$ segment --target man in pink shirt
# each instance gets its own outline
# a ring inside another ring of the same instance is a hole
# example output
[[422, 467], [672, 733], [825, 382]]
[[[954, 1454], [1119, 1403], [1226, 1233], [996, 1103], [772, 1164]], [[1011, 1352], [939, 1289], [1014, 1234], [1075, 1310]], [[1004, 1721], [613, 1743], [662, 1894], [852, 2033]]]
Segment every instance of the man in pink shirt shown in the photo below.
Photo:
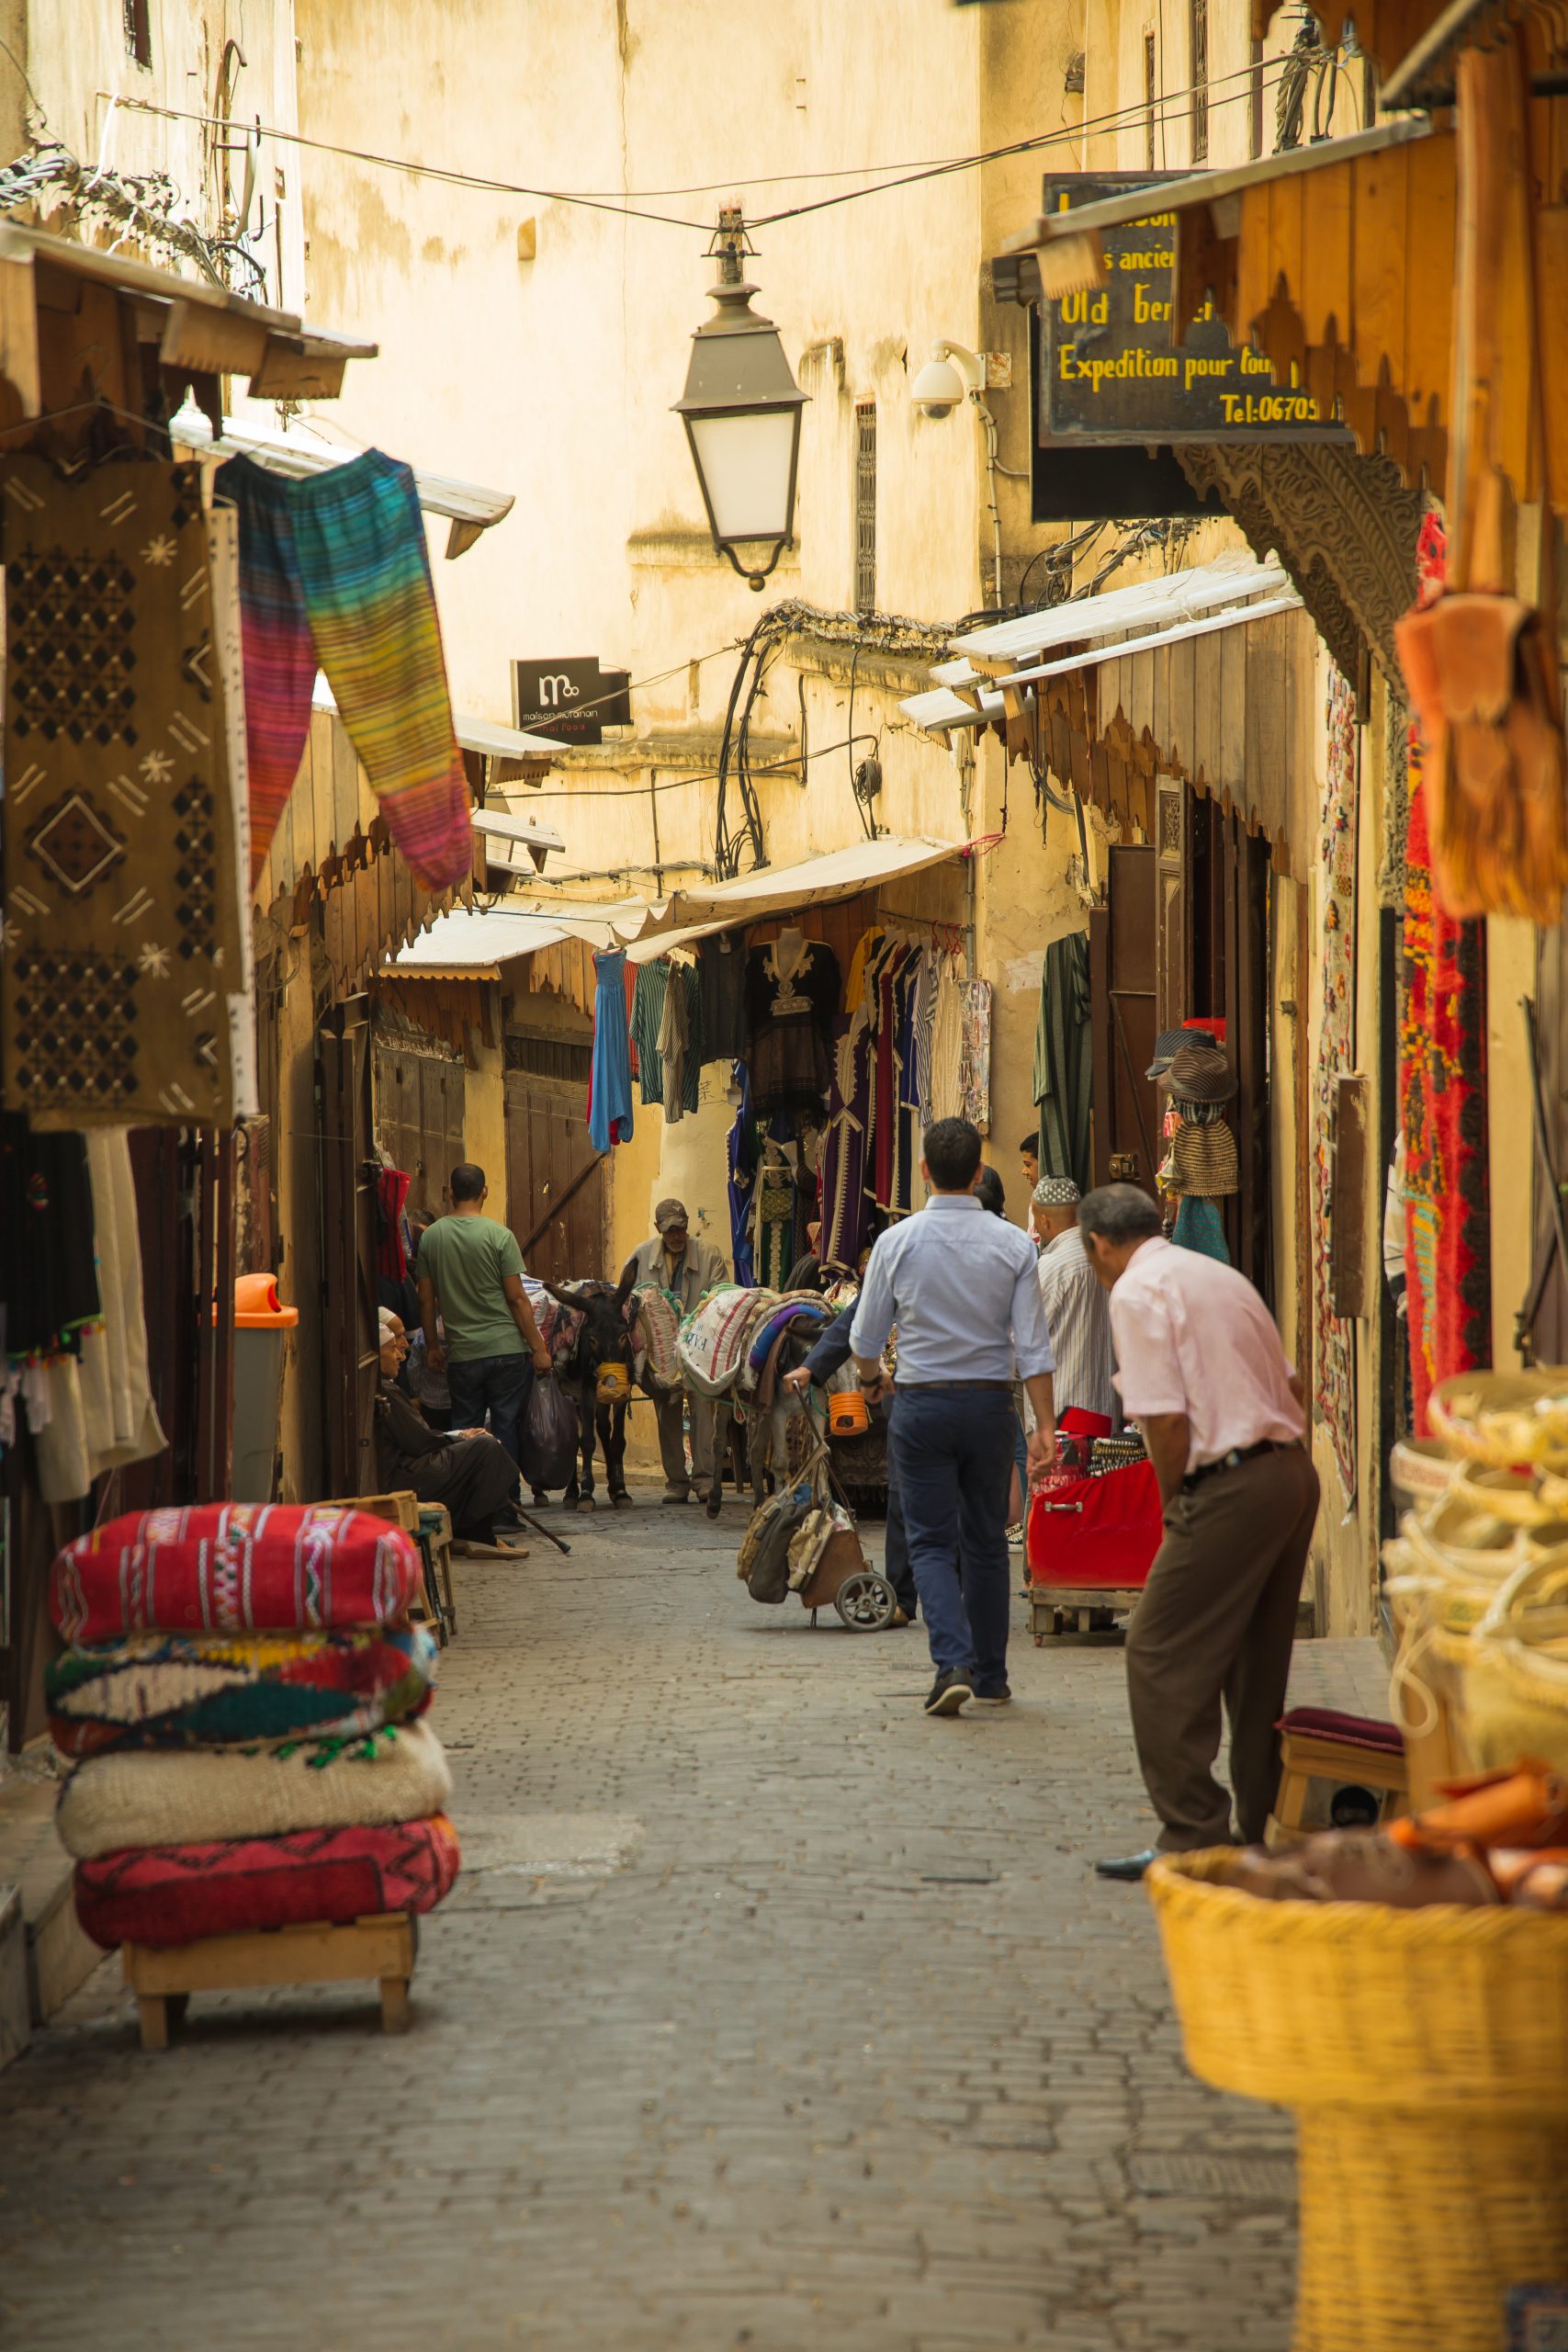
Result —
[[[1119, 1388], [1127, 1416], [1140, 1425], [1164, 1501], [1162, 1541], [1128, 1630], [1126, 1655], [1130, 1705], [1140, 1767], [1161, 1826], [1158, 1850], [1189, 1850], [1232, 1842], [1231, 1799], [1213, 1776], [1224, 1713], [1229, 1717], [1231, 1771], [1241, 1841], [1260, 1841], [1277, 1791], [1280, 1759], [1276, 1725], [1284, 1705], [1299, 1598], [1319, 1499], [1319, 1482], [1304, 1447], [1301, 1381], [1286, 1359], [1274, 1322], [1251, 1283], [1230, 1267], [1163, 1239], [1159, 1208], [1139, 1187], [1119, 1182], [1094, 1191], [1079, 1205], [1079, 1227], [1097, 1276], [1108, 1291]], [[1154, 1858], [1154, 1850], [1095, 1865], [1101, 1877], [1137, 1880]]]

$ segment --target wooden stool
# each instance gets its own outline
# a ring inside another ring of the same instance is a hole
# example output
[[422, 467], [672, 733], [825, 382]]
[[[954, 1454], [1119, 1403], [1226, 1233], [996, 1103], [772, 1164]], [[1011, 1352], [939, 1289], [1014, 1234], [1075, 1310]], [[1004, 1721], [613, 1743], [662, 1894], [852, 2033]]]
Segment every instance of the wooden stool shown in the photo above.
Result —
[[1404, 1811], [1407, 1804], [1407, 1776], [1403, 1740], [1396, 1725], [1327, 1710], [1299, 1708], [1289, 1711], [1277, 1725], [1281, 1738], [1281, 1774], [1273, 1819], [1280, 1831], [1301, 1835], [1310, 1785], [1314, 1781], [1364, 1787], [1382, 1793], [1382, 1815]]
[[383, 2030], [405, 2031], [410, 2021], [409, 1992], [417, 1945], [416, 1921], [408, 1914], [367, 1917], [350, 1925], [316, 1924], [208, 1938], [186, 1945], [166, 1948], [128, 1943], [121, 1946], [124, 1975], [137, 1996], [142, 2048], [147, 2052], [167, 2049], [171, 2028], [183, 2018], [192, 1992], [378, 1978]]

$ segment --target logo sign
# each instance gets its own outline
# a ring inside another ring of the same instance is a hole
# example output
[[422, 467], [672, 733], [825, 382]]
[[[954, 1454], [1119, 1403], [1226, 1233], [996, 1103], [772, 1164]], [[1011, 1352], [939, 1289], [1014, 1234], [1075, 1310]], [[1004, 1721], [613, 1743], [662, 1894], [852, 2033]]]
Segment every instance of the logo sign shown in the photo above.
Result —
[[620, 670], [602, 671], [597, 657], [518, 661], [513, 663], [513, 723], [521, 729], [567, 743], [600, 744], [604, 726], [630, 726], [629, 673]]
[[1157, 211], [1159, 175], [1066, 175], [1044, 180], [1043, 209], [1048, 215], [1146, 185], [1152, 206], [1147, 219], [1101, 231], [1108, 282], [1100, 290], [1043, 301], [1040, 443], [1124, 444], [1347, 438], [1345, 430], [1322, 413], [1307, 390], [1277, 383], [1269, 361], [1249, 348], [1233, 345], [1224, 322], [1209, 310], [1173, 342], [1169, 319], [1174, 278], [1176, 216]]

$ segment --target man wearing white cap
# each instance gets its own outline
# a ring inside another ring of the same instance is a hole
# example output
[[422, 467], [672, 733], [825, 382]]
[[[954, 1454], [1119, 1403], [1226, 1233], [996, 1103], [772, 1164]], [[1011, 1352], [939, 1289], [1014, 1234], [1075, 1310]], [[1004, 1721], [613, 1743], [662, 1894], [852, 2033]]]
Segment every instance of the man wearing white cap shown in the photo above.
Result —
[[1108, 1435], [1114, 1422], [1113, 1355], [1108, 1297], [1087, 1254], [1077, 1223], [1079, 1188], [1072, 1178], [1047, 1176], [1038, 1180], [1032, 1195], [1031, 1222], [1041, 1246], [1037, 1279], [1055, 1362], [1054, 1393], [1058, 1426]]
[[[656, 1286], [664, 1291], [682, 1317], [690, 1313], [706, 1290], [730, 1278], [728, 1263], [714, 1245], [690, 1238], [687, 1208], [682, 1201], [668, 1197], [659, 1203], [653, 1216], [657, 1233], [636, 1250], [621, 1278], [624, 1286], [629, 1274], [632, 1287]], [[692, 1470], [688, 1475], [683, 1430], [687, 1393], [681, 1388], [656, 1388], [648, 1381], [645, 1387], [655, 1406], [661, 1463], [666, 1481], [665, 1503], [677, 1506], [688, 1501], [693, 1482], [704, 1491], [711, 1482], [716, 1412], [715, 1399], [691, 1395]]]

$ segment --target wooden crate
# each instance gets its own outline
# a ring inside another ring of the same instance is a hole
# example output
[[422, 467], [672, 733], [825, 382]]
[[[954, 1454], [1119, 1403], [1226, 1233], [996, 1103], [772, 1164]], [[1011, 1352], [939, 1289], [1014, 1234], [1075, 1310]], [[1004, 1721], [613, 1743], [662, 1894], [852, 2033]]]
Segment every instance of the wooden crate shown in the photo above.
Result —
[[171, 2027], [179, 2023], [194, 1992], [378, 1979], [383, 2030], [404, 2031], [410, 2021], [409, 1991], [416, 1951], [416, 1923], [409, 1914], [370, 1916], [349, 1925], [315, 1924], [209, 1938], [167, 1949], [126, 1942], [121, 1949], [125, 1978], [137, 1996], [143, 2050], [167, 2049]]

